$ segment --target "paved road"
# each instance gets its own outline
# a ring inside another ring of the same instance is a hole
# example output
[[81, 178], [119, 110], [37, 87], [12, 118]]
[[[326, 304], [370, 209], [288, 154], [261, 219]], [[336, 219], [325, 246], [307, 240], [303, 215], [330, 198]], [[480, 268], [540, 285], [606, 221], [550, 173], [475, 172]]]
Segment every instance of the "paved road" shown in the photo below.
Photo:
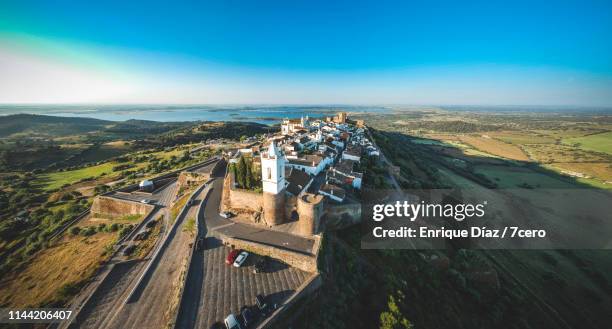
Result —
[[124, 305], [104, 328], [163, 328], [169, 322], [173, 315], [170, 311], [170, 305], [178, 293], [179, 280], [182, 270], [186, 264], [190, 250], [189, 244], [193, 242], [193, 238], [190, 233], [183, 231], [183, 226], [189, 218], [195, 218], [202, 197], [205, 191], [201, 191], [196, 197], [196, 201], [188, 210], [186, 214], [176, 219], [178, 228], [168, 236], [169, 242], [160, 252], [160, 256], [157, 262], [153, 264], [150, 274], [144, 278], [143, 288], [135, 293], [130, 303]]
[[216, 178], [212, 185], [213, 189], [210, 193], [204, 208], [204, 218], [198, 222], [199, 232], [206, 237], [206, 246], [205, 250], [194, 253], [189, 279], [185, 284], [183, 303], [179, 311], [178, 328], [210, 328], [213, 323], [222, 321], [229, 313], [238, 313], [242, 306], [251, 306], [255, 304], [255, 296], [261, 294], [268, 297], [271, 303], [280, 303], [293, 293], [306, 279], [310, 274], [306, 272], [290, 267], [277, 261], [270, 261], [269, 272], [256, 274], [252, 273], [255, 256], [248, 259], [244, 267], [235, 268], [224, 263], [226, 257], [229, 252], [229, 248], [223, 246], [220, 240], [210, 234], [209, 230], [227, 225], [234, 226], [231, 221], [219, 216], [219, 208], [223, 186], [223, 178]]
[[[115, 264], [110, 271], [107, 278], [91, 297], [89, 302], [83, 309], [79, 315], [79, 319], [84, 319], [78, 324], [72, 324], [70, 328], [100, 328], [114, 315], [116, 310], [120, 308], [136, 278], [137, 278], [146, 264], [146, 260], [138, 262], [120, 262], [124, 257], [119, 253], [114, 258], [109, 261], [109, 264]], [[166, 220], [169, 216], [169, 212], [167, 208], [171, 203], [174, 198], [177, 186], [176, 182], [175, 181], [153, 195], [159, 202], [160, 207], [156, 212], [149, 220], [155, 220], [163, 215]], [[83, 291], [84, 297], [92, 292]], [[133, 232], [132, 237], [138, 232]]]

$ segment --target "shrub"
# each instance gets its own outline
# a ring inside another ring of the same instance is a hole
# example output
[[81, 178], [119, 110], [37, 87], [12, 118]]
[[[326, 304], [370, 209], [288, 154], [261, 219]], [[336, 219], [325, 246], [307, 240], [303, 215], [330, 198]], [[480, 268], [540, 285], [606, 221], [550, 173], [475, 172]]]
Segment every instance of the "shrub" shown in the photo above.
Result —
[[83, 236], [91, 236], [95, 234], [96, 233], [96, 229], [94, 227], [90, 226], [86, 228], [80, 231]]
[[105, 223], [100, 223], [98, 226], [97, 231], [100, 232], [105, 232], [107, 228]]
[[119, 230], [119, 225], [117, 223], [113, 223], [110, 227], [110, 231], [113, 232], [115, 232]]
[[76, 226], [75, 226], [70, 229], [70, 233], [73, 235], [77, 235], [79, 234], [81, 230], [80, 227]]

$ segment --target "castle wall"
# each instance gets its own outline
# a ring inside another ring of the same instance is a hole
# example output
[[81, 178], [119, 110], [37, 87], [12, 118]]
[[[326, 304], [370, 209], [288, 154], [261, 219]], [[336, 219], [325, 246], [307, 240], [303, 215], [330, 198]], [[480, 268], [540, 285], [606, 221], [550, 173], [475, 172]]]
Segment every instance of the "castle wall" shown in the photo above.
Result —
[[230, 210], [227, 208], [241, 209], [245, 209], [249, 211], [257, 212], [261, 211], [263, 204], [263, 198], [262, 193], [258, 193], [254, 191], [234, 188], [235, 177], [229, 170], [224, 180], [224, 191], [222, 199], [223, 210]]
[[310, 236], [316, 234], [320, 229], [320, 220], [325, 212], [324, 204], [324, 197], [320, 195], [316, 195], [308, 193], [299, 196], [297, 203], [297, 207], [299, 215], [299, 220], [298, 224], [299, 230], [299, 234], [306, 236]]
[[230, 208], [245, 209], [256, 212], [260, 211], [263, 206], [263, 197], [262, 193], [258, 193], [253, 191], [232, 188], [229, 192], [229, 204]]
[[285, 213], [284, 215], [287, 220], [291, 219], [293, 211], [297, 211], [297, 197], [292, 195], [286, 195], [285, 200], [285, 210], [284, 208]]
[[143, 215], [148, 213], [154, 209], [154, 205], [144, 204], [139, 202], [124, 200], [103, 196], [99, 196], [94, 199], [91, 209], [92, 214], [99, 214], [110, 217], [122, 217], [128, 215], [134, 215], [136, 214]]
[[273, 226], [278, 225], [283, 223], [285, 218], [285, 203], [286, 199], [284, 189], [278, 194], [273, 194], [266, 192], [263, 193], [263, 203], [264, 219], [267, 225]]
[[242, 249], [260, 255], [268, 256], [272, 258], [277, 259], [291, 266], [307, 272], [317, 272], [317, 256], [320, 245], [320, 238], [315, 236], [316, 241], [313, 247], [313, 254], [309, 255], [264, 244], [253, 241], [249, 241], [227, 236], [220, 234], [220, 237], [223, 243], [237, 249]]

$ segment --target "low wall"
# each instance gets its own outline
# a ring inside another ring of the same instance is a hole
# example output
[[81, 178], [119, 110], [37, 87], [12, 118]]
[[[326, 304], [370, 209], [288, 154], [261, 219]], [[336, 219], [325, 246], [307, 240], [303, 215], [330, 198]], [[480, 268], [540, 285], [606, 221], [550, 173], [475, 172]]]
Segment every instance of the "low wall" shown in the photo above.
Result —
[[282, 313], [290, 310], [294, 306], [297, 301], [317, 291], [322, 285], [322, 279], [319, 273], [315, 273], [304, 282], [289, 299], [285, 302], [256, 328], [259, 329], [269, 328], [276, 324]]
[[[232, 246], [237, 249], [242, 249], [261, 255], [268, 256], [272, 258], [277, 259], [293, 267], [295, 267], [304, 271], [313, 273], [317, 271], [317, 259], [316, 254], [308, 255], [256, 242], [230, 237], [219, 233], [215, 233], [220, 236], [220, 238], [224, 244]], [[315, 241], [315, 253], [318, 253], [318, 245]]]
[[103, 196], [99, 196], [94, 199], [91, 209], [91, 214], [101, 214], [113, 217], [122, 217], [126, 215], [136, 215], [134, 214], [142, 215], [147, 214], [154, 209], [154, 205], [144, 204], [139, 202]]

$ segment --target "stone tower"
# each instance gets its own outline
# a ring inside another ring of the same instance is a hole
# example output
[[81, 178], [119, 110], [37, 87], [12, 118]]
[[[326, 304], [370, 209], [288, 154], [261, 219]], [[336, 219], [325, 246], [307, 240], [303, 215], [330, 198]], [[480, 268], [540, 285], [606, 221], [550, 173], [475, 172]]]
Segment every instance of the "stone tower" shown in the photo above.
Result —
[[284, 219], [285, 197], [285, 189], [286, 185], [285, 174], [285, 160], [279, 148], [272, 142], [267, 151], [261, 153], [261, 166], [263, 189], [263, 202], [264, 220], [269, 225], [277, 225], [282, 223]]
[[307, 236], [311, 236], [317, 233], [321, 227], [321, 218], [324, 213], [324, 198], [322, 195], [307, 193], [303, 193], [298, 197], [297, 204], [297, 210], [299, 214], [298, 231], [300, 235]]

